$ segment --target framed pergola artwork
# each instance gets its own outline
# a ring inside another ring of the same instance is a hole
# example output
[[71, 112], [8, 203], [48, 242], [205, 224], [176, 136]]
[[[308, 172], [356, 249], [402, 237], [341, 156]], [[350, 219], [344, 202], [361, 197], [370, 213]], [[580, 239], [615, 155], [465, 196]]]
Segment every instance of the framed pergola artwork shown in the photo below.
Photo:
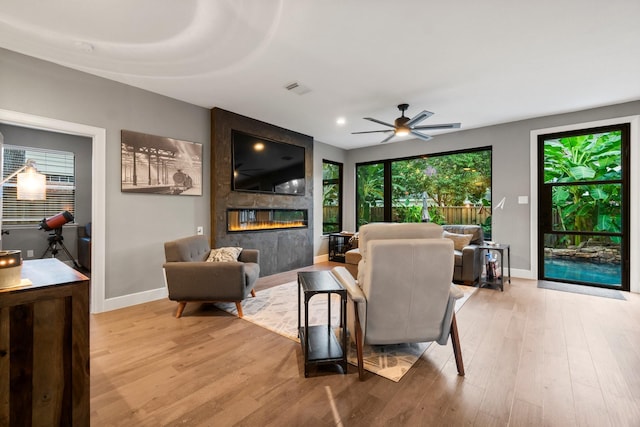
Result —
[[126, 130], [121, 130], [121, 191], [131, 193], [145, 193], [187, 196], [202, 196], [202, 144], [165, 137], [145, 134]]

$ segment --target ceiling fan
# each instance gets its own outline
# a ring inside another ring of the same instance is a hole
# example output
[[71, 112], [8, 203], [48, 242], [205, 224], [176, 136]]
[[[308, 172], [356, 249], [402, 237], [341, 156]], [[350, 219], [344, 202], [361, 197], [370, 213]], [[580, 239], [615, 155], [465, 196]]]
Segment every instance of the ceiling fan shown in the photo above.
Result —
[[383, 133], [391, 132], [393, 133], [380, 142], [383, 143], [387, 142], [395, 136], [404, 136], [411, 134], [422, 140], [428, 141], [432, 139], [432, 136], [425, 134], [419, 131], [426, 130], [430, 130], [449, 129], [460, 128], [461, 124], [457, 123], [438, 124], [417, 126], [417, 124], [433, 115], [434, 113], [424, 110], [412, 118], [407, 117], [403, 114], [408, 108], [410, 104], [400, 104], [398, 107], [402, 114], [395, 120], [394, 124], [387, 123], [370, 117], [365, 117], [364, 119], [393, 128], [388, 130], [383, 130], [352, 132], [352, 134]]

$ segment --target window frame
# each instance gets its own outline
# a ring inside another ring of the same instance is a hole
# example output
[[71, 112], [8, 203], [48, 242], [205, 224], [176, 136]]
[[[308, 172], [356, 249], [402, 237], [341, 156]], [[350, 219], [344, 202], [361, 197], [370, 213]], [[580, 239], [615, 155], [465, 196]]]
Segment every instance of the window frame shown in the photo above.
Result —
[[489, 151], [490, 155], [491, 171], [490, 183], [489, 188], [492, 189], [493, 177], [493, 146], [484, 146], [471, 148], [433, 153], [416, 155], [404, 157], [355, 163], [355, 186], [356, 190], [355, 205], [354, 209], [356, 216], [355, 220], [356, 224], [356, 231], [358, 231], [360, 226], [360, 219], [358, 215], [359, 199], [358, 189], [359, 187], [358, 178], [359, 180], [358, 167], [377, 164], [383, 165], [384, 172], [383, 183], [383, 196], [384, 222], [391, 222], [393, 218], [393, 200], [392, 187], [393, 183], [392, 176], [392, 163], [397, 162], [418, 159], [428, 157], [430, 158], [469, 153], [485, 151]]
[[[7, 165], [5, 150], [25, 151], [24, 162], [28, 159], [35, 160], [38, 171], [46, 176], [47, 199], [41, 201], [19, 200], [10, 194], [15, 193], [16, 183], [16, 177], [4, 184], [2, 188], [2, 196], [0, 204], [2, 224], [6, 228], [29, 227], [39, 224], [42, 220], [66, 210], [75, 216], [77, 192], [77, 182], [76, 153], [72, 151], [59, 150], [10, 144], [1, 145], [2, 153], [2, 173], [3, 179], [20, 168], [24, 163], [20, 165], [13, 165], [15, 170], [4, 170]], [[47, 173], [48, 169], [47, 164], [41, 159], [48, 154], [68, 157], [65, 161], [71, 160], [73, 173], [69, 175]], [[59, 197], [51, 197], [61, 189], [72, 192], [68, 195]], [[7, 205], [15, 212], [7, 214]], [[32, 210], [28, 212], [25, 208], [20, 208], [21, 204]], [[68, 176], [67, 180], [60, 180], [60, 176]], [[14, 213], [22, 211], [21, 217]], [[8, 195], [6, 189], [13, 189]], [[71, 185], [60, 184], [65, 182], [71, 183]]]
[[[323, 199], [324, 201], [325, 185], [331, 185], [338, 184], [338, 189], [337, 206], [338, 210], [337, 217], [337, 223], [329, 223], [325, 222], [324, 213], [324, 203], [322, 203], [323, 210], [322, 227], [322, 235], [328, 235], [342, 230], [343, 222], [343, 216], [342, 212], [343, 204], [343, 189], [344, 177], [343, 175], [344, 167], [343, 163], [325, 159], [321, 160], [323, 165], [322, 172], [322, 177]], [[338, 168], [338, 178], [327, 180], [324, 179], [324, 170], [325, 164], [339, 167]], [[337, 225], [337, 231], [325, 231], [325, 224], [333, 224]]]
[[[538, 221], [537, 236], [538, 247], [537, 256], [537, 275], [539, 280], [560, 281], [580, 285], [626, 291], [630, 291], [631, 275], [630, 253], [631, 249], [631, 171], [632, 165], [630, 153], [632, 142], [632, 127], [630, 122], [625, 121], [601, 126], [581, 126], [572, 129], [538, 134], [536, 140], [538, 157], [537, 162], [537, 193], [538, 197], [537, 212]], [[613, 286], [599, 282], [586, 282], [565, 277], [561, 280], [546, 275], [545, 264], [545, 236], [563, 236], [578, 236], [617, 237], [621, 239], [621, 281], [620, 286]], [[554, 139], [590, 135], [610, 132], [620, 132], [621, 138], [620, 158], [622, 166], [622, 172], [619, 178], [595, 180], [588, 179], [563, 182], [545, 181], [545, 144]], [[552, 204], [552, 192], [554, 188], [564, 188], [606, 184], [620, 185], [622, 189], [620, 193], [622, 206], [621, 213], [621, 232], [615, 232], [587, 230], [561, 230], [554, 227], [547, 211]]]

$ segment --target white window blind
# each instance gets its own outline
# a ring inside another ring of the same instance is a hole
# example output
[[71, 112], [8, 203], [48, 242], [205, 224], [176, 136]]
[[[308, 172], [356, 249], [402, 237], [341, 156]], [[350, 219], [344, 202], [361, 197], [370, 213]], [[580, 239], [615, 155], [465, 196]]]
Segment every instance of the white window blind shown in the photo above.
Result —
[[66, 210], [75, 215], [75, 155], [71, 152], [57, 151], [35, 148], [4, 145], [3, 150], [3, 179], [23, 166], [28, 158], [35, 161], [38, 172], [46, 175], [47, 187], [46, 201], [17, 200], [16, 195], [17, 191], [15, 178], [5, 184], [2, 188], [2, 224], [9, 225], [39, 224], [43, 218], [48, 218]]

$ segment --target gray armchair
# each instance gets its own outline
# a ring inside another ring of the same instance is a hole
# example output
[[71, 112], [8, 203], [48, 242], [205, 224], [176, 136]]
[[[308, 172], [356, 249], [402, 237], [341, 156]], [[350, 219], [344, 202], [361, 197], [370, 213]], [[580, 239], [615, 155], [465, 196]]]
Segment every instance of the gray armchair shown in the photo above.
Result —
[[479, 245], [484, 244], [484, 238], [483, 231], [480, 225], [442, 225], [443, 230], [449, 233], [471, 235], [470, 242], [462, 247], [456, 247], [454, 252], [455, 256], [455, 264], [453, 278], [454, 282], [460, 282], [469, 285], [476, 283], [481, 276], [484, 262]]
[[166, 261], [163, 265], [164, 272], [170, 300], [179, 302], [176, 317], [180, 318], [187, 302], [205, 302], [228, 301], [235, 302], [239, 318], [243, 316], [241, 301], [249, 295], [255, 296], [254, 287], [259, 276], [259, 250], [243, 249], [236, 262], [206, 262], [211, 250], [207, 236], [197, 235], [164, 243]]
[[453, 241], [442, 238], [442, 228], [434, 224], [370, 224], [360, 227], [360, 246], [362, 257], [359, 264], [357, 283], [345, 267], [337, 267], [332, 270], [334, 275], [348, 291], [348, 328], [356, 342], [360, 378], [363, 378], [362, 348], [364, 344], [390, 344], [435, 341], [444, 346], [451, 335], [458, 374], [465, 375], [455, 316], [455, 301], [464, 295], [451, 281], [454, 265]]

